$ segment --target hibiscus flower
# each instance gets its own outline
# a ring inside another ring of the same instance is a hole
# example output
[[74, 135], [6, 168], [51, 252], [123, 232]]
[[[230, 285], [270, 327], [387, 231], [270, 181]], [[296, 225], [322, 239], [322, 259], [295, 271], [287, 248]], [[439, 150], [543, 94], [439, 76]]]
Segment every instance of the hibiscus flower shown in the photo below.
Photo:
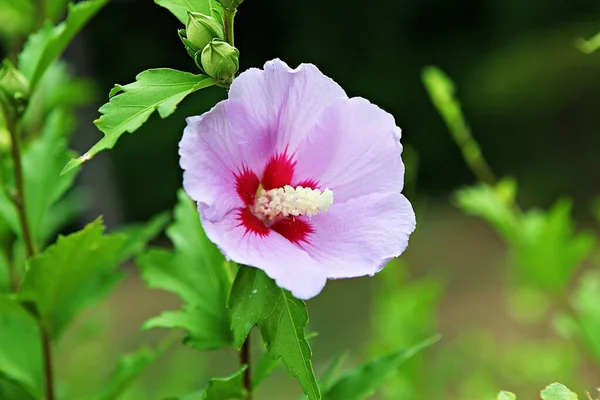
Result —
[[189, 118], [180, 145], [181, 166], [184, 171], [184, 189], [197, 204], [204, 231], [227, 258], [237, 263], [261, 269], [280, 286], [299, 298], [308, 299], [320, 293], [327, 280], [372, 275], [381, 270], [389, 260], [402, 254], [415, 227], [415, 216], [410, 203], [403, 195], [404, 166], [401, 159], [400, 131], [391, 115], [361, 97], [349, 98], [338, 84], [324, 75], [313, 64], [303, 64], [294, 70], [278, 59], [265, 63], [264, 69], [248, 69], [233, 81], [228, 98], [203, 115]]

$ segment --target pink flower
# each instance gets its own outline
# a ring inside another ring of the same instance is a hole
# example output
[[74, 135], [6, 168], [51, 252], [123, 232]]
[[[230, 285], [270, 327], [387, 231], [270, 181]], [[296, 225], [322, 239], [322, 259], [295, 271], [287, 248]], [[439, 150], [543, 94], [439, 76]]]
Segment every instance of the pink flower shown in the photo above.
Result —
[[348, 98], [342, 88], [311, 64], [303, 64], [293, 70], [279, 59], [265, 63], [264, 70], [251, 69], [241, 74], [232, 84], [228, 98], [203, 115], [189, 118], [180, 146], [181, 166], [184, 171], [184, 189], [197, 202], [203, 226], [208, 236], [228, 258], [236, 262], [261, 269], [281, 287], [289, 290], [298, 298], [307, 299], [319, 294], [328, 279], [347, 278], [375, 274], [390, 260], [403, 252], [415, 227], [415, 216], [409, 201], [402, 195], [404, 168], [401, 157], [400, 131], [391, 115], [362, 98]]

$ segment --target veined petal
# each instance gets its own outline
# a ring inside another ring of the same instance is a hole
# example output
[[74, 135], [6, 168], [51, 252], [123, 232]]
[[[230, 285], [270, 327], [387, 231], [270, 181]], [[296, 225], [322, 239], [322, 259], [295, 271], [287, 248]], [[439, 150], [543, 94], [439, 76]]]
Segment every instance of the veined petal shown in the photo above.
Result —
[[388, 193], [386, 194], [375, 194], [359, 197], [340, 204], [335, 204], [326, 212], [310, 219], [315, 231], [310, 237], [310, 245], [304, 246], [310, 255], [325, 266], [328, 279], [345, 278], [376, 274], [389, 260], [402, 254], [408, 245], [409, 235], [414, 231], [416, 222], [414, 212], [408, 200], [401, 193]]
[[264, 70], [254, 69], [247, 70], [234, 80], [229, 93], [229, 98], [243, 103], [248, 112], [261, 128], [259, 132], [268, 135], [273, 153], [282, 153], [287, 151], [292, 154], [316, 122], [323, 109], [335, 99], [340, 97], [348, 98], [342, 88], [330, 78], [325, 76], [313, 64], [301, 64], [297, 69], [292, 69], [285, 63], [278, 59], [265, 63]]
[[308, 299], [318, 294], [323, 288], [327, 279], [326, 272], [320, 264], [312, 258], [301, 247], [287, 239], [275, 231], [270, 231], [268, 235], [264, 236], [251, 232], [247, 232], [245, 228], [241, 226], [235, 211], [226, 214], [221, 221], [212, 221], [204, 216], [204, 208], [200, 207], [199, 211], [201, 215], [202, 223], [207, 236], [218, 246], [227, 258], [237, 263], [259, 268], [276, 281], [278, 286], [291, 291], [294, 296], [301, 299]]
[[316, 124], [298, 150], [295, 177], [298, 181], [306, 179], [316, 178], [321, 188], [331, 189], [334, 193], [336, 203], [344, 202], [357, 197], [374, 193], [401, 192], [403, 186], [404, 166], [401, 159], [400, 129], [396, 126], [393, 116], [362, 98], [336, 99], [324, 110]]
[[218, 220], [231, 210], [242, 206], [243, 202], [236, 190], [236, 176], [248, 170], [261, 174], [264, 165], [264, 157], [268, 157], [269, 151], [268, 137], [260, 134], [260, 128], [246, 111], [242, 103], [227, 100], [219, 103], [211, 110], [199, 117], [188, 118], [179, 150], [181, 167], [184, 171], [183, 184], [186, 191], [193, 200], [208, 206], [205, 211], [205, 218], [212, 220]]

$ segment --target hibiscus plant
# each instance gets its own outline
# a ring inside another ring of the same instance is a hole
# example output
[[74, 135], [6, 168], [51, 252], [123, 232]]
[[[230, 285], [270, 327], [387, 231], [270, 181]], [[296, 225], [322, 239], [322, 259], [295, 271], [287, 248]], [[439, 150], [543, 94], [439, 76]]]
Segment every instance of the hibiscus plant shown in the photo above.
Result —
[[[67, 147], [75, 126], [75, 107], [91, 102], [91, 83], [76, 77], [60, 56], [84, 26], [109, 2], [105, 0], [85, 0], [69, 4], [65, 19], [60, 21], [66, 1], [55, 0], [38, 9], [28, 2], [11, 3], [8, 7], [29, 7], [22, 15], [35, 14], [25, 31], [14, 33], [16, 39], [0, 71], [0, 314], [0, 400], [72, 399], [69, 383], [56, 378], [55, 367], [65, 355], [57, 343], [78, 315], [107, 297], [126, 274], [118, 267], [133, 259], [146, 286], [179, 296], [182, 309], [164, 312], [145, 321], [143, 329], [158, 328], [167, 333], [158, 346], [125, 354], [101, 387], [91, 387], [84, 399], [119, 399], [138, 376], [184, 334], [183, 343], [195, 351], [229, 349], [237, 355], [237, 364], [228, 374], [214, 373], [208, 383], [198, 382], [195, 392], [178, 394], [170, 399], [191, 400], [256, 399], [256, 389], [280, 364], [297, 382], [305, 400], [358, 400], [368, 398], [404, 364], [438, 340], [432, 329], [417, 329], [397, 349], [344, 369], [342, 356], [316, 375], [313, 366], [307, 300], [319, 295], [328, 280], [376, 275], [405, 251], [416, 225], [415, 211], [403, 192], [405, 176], [401, 131], [392, 115], [363, 98], [351, 96], [310, 62], [292, 68], [278, 58], [241, 72], [234, 36], [234, 21], [242, 0], [154, 0], [180, 21], [181, 50], [192, 58], [195, 71], [160, 68], [139, 72], [134, 83], [114, 86], [94, 123], [104, 136], [86, 152], [77, 156]], [[84, 195], [74, 184], [78, 173], [101, 151], [113, 148], [123, 134], [136, 132], [156, 110], [161, 119], [171, 116], [180, 102], [193, 93], [217, 85], [228, 96], [203, 115], [188, 117], [179, 145], [182, 184], [173, 213], [160, 214], [144, 224], [106, 231], [101, 217], [72, 234], [57, 235], [83, 211]], [[459, 192], [456, 201], [466, 212], [486, 218], [515, 249], [516, 265], [528, 283], [546, 291], [563, 293], [576, 265], [592, 252], [594, 237], [572, 233], [567, 222], [569, 205], [558, 204], [551, 214], [521, 212], [514, 202], [516, 186], [511, 180], [496, 180], [462, 118], [448, 78], [439, 69], [427, 68], [423, 77], [432, 99], [464, 153], [466, 161], [482, 183]], [[537, 242], [536, 229], [552, 234], [554, 220], [564, 221], [555, 243], [563, 256], [544, 260], [557, 265], [552, 274], [538, 273], [542, 257], [531, 256], [547, 243]], [[411, 292], [417, 301], [404, 314], [389, 312], [391, 337], [381, 329], [380, 342], [397, 340], [392, 314], [409, 316], [418, 307], [431, 314], [437, 298], [435, 286], [425, 283]], [[395, 290], [383, 290], [375, 311], [408, 304]], [[563, 314], [583, 325], [585, 306], [567, 307], [565, 300]], [[569, 390], [561, 385], [542, 391], [542, 399], [557, 400]], [[580, 342], [595, 347], [600, 333], [589, 328]], [[165, 247], [147, 245], [164, 231], [171, 244]], [[498, 399], [516, 398], [511, 393], [501, 392]], [[275, 398], [288, 399], [290, 395], [282, 392]], [[194, 376], [194, 369], [179, 372]]]

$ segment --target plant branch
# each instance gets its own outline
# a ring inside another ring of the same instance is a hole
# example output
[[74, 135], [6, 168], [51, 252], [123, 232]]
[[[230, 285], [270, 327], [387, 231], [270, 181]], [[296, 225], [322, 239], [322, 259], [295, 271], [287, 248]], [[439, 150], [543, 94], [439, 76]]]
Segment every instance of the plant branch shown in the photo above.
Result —
[[[7, 123], [11, 138], [11, 155], [12, 155], [15, 184], [15, 192], [12, 197], [18, 213], [19, 221], [23, 240], [25, 244], [27, 258], [31, 258], [35, 255], [36, 251], [33, 238], [28, 221], [24, 183], [21, 156], [20, 134], [19, 129], [18, 118], [10, 118], [9, 116]], [[43, 354], [45, 390], [45, 400], [55, 400], [54, 392], [51, 344], [49, 335], [44, 326], [40, 323], [40, 328]]]
[[247, 394], [246, 400], [252, 400], [252, 392], [251, 369], [251, 364], [250, 341], [250, 333], [246, 339], [239, 352], [240, 362], [240, 366], [246, 365], [247, 367], [244, 372], [243, 377], [243, 385], [246, 390]]

